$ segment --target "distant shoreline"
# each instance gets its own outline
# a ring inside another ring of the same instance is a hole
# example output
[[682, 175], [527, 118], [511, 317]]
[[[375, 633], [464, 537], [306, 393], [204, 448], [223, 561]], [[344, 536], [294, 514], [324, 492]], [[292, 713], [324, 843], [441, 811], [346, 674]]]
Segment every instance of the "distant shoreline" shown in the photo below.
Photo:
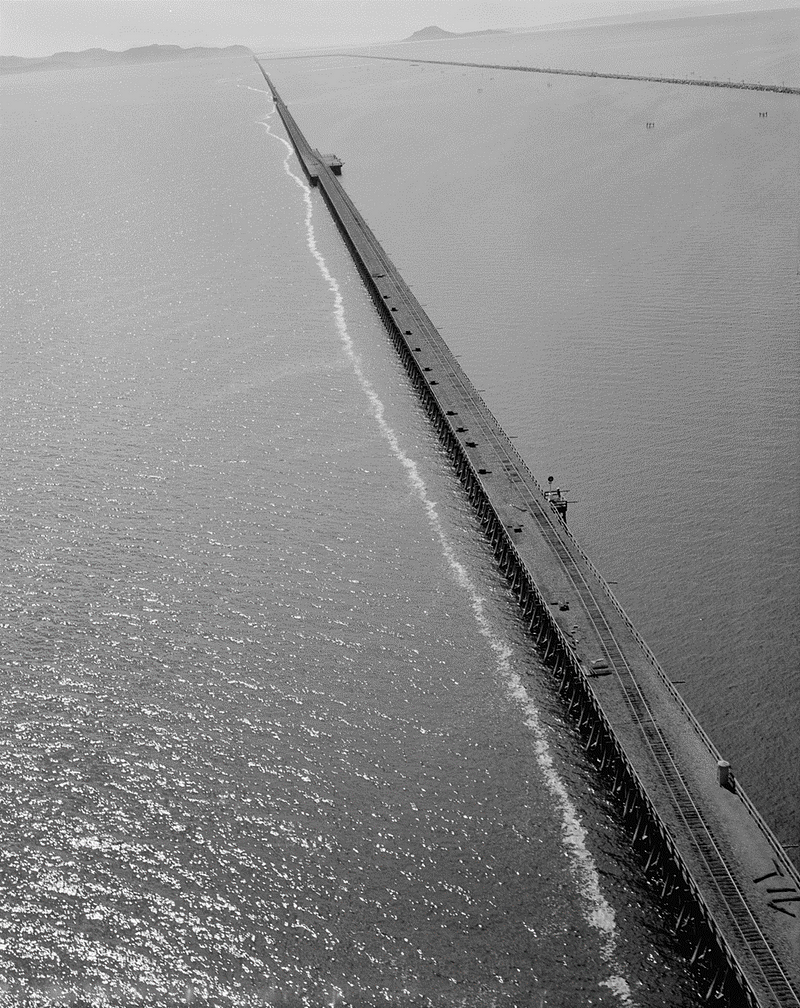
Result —
[[7, 74], [57, 70], [145, 64], [214, 58], [224, 56], [251, 56], [251, 50], [242, 44], [223, 47], [195, 47], [185, 48], [175, 45], [154, 45], [135, 47], [122, 51], [115, 51], [97, 48], [75, 52], [60, 52], [47, 57], [32, 57], [0, 56], [0, 75]]

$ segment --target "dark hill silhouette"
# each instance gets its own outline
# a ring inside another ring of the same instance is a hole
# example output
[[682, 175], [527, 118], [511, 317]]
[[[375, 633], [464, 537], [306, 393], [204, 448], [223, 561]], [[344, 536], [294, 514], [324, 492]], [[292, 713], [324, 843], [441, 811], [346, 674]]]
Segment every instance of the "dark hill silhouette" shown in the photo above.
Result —
[[27, 58], [11, 56], [0, 56], [0, 73], [9, 73], [112, 65], [148, 63], [227, 56], [250, 56], [251, 52], [247, 47], [239, 45], [223, 47], [195, 47], [185, 48], [175, 45], [152, 45], [135, 47], [122, 51], [110, 51], [99, 47], [77, 52], [68, 51], [56, 53], [49, 57], [37, 58]]
[[502, 34], [507, 34], [504, 30], [491, 29], [468, 32], [450, 32], [435, 26], [429, 26], [418, 31], [402, 41], [412, 41], [439, 40], [449, 38], [458, 38]]

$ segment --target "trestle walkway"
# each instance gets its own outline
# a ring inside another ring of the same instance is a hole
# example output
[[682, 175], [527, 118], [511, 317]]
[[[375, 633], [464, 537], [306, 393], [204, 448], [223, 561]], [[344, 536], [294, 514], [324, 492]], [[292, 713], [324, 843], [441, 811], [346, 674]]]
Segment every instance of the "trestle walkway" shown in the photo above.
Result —
[[429, 64], [566, 76], [573, 76], [627, 81], [638, 81], [676, 85], [778, 93], [783, 94], [800, 95], [800, 88], [781, 84], [767, 84], [755, 82], [714, 80], [694, 78], [679, 78], [572, 69], [537, 67], [512, 64], [505, 65], [446, 60], [436, 60], [407, 56], [401, 57], [381, 56], [368, 53], [340, 53], [328, 53], [323, 57], [312, 55], [277, 57], [281, 59], [315, 59], [337, 57], [355, 58], [361, 60], [370, 59], [403, 62], [415, 64]]
[[430, 417], [473, 504], [542, 657], [579, 726], [584, 746], [615, 797], [643, 866], [703, 980], [704, 997], [709, 1003], [782, 1008], [800, 1005], [800, 876], [790, 859], [740, 787], [723, 788], [718, 783], [719, 754], [599, 574], [545, 498], [544, 493], [334, 175], [311, 148], [259, 62], [283, 122], [310, 182], [318, 185]]

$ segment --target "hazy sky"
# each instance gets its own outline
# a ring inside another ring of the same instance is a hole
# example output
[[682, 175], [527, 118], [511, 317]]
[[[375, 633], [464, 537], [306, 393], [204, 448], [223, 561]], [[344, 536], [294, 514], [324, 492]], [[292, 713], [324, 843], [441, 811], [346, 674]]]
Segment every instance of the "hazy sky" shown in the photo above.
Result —
[[[0, 53], [24, 56], [49, 55], [57, 51], [99, 47], [118, 50], [156, 42], [184, 45], [223, 45], [239, 43], [258, 49], [332, 45], [400, 39], [431, 23], [452, 31], [535, 26], [540, 23], [688, 4], [683, 0], [453, 0], [174, 0], [0, 0]], [[775, 1], [774, 6], [793, 6], [796, 0]], [[702, 0], [691, 6], [703, 7]]]

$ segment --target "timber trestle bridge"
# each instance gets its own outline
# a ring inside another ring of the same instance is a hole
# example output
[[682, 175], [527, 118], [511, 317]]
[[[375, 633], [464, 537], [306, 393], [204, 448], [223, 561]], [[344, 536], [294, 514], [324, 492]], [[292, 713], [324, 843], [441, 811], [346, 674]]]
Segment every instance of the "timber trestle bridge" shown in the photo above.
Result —
[[578, 725], [583, 746], [613, 793], [643, 867], [701, 979], [702, 997], [707, 1003], [764, 1008], [800, 1006], [800, 874], [744, 792], [727, 774], [727, 766], [600, 575], [551, 506], [529, 470], [333, 173], [342, 167], [312, 149], [260, 63], [256, 59], [308, 180], [320, 189], [405, 366], [469, 496], [544, 661]]

